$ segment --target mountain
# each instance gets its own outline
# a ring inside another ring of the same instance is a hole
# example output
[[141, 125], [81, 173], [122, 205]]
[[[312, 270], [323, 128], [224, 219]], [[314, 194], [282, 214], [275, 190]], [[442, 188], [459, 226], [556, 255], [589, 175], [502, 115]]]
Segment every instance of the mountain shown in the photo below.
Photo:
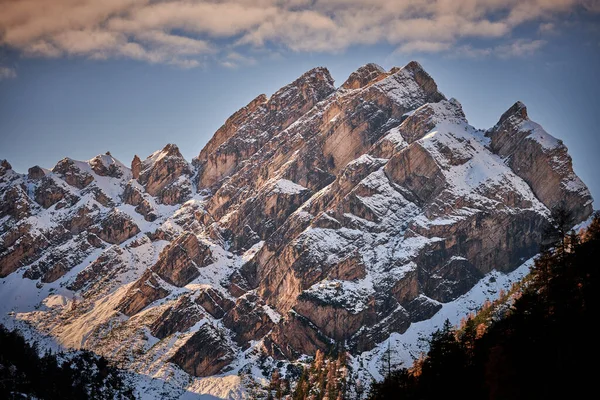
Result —
[[137, 376], [139, 394], [156, 398], [178, 398], [187, 392], [241, 399], [254, 381], [260, 382], [275, 366], [284, 372], [290, 361], [343, 345], [350, 353], [354, 369], [361, 377], [381, 379], [382, 353], [393, 343], [400, 361], [408, 362], [419, 354], [418, 336], [432, 332], [441, 318], [458, 318], [524, 274], [537, 251], [552, 210], [561, 207], [572, 213], [571, 227], [589, 217], [593, 210], [591, 194], [574, 172], [565, 145], [528, 118], [526, 106], [517, 101], [488, 131], [470, 126], [459, 102], [440, 93], [436, 84], [417, 62], [387, 71], [372, 63], [357, 69], [338, 89], [326, 68], [313, 68], [269, 97], [262, 94], [231, 116], [190, 164], [173, 143], [142, 160], [135, 155], [130, 169], [107, 153], [84, 162], [65, 158], [49, 171], [35, 165], [24, 175], [13, 171], [7, 160], [0, 163], [0, 307], [2, 322], [52, 346], [87, 349], [111, 359]]

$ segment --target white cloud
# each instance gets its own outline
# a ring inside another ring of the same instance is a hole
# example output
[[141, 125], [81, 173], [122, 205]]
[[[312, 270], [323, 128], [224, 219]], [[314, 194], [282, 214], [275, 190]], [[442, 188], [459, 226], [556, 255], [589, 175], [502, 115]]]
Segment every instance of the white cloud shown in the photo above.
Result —
[[0, 66], [0, 81], [6, 79], [13, 79], [17, 77], [17, 74], [15, 69], [10, 67]]
[[[227, 58], [232, 46], [248, 46], [257, 49], [273, 44], [298, 52], [339, 52], [353, 45], [390, 44], [403, 52], [423, 52], [446, 51], [473, 38], [507, 38], [519, 26], [528, 22], [545, 20], [578, 7], [589, 12], [600, 12], [598, 0], [289, 0], [85, 0], [18, 0], [4, 3], [0, 15], [0, 44], [20, 51], [27, 56], [50, 57], [73, 55], [95, 58], [126, 57], [153, 63], [166, 63], [189, 68], [200, 64], [199, 60], [209, 55], [228, 67], [248, 63]], [[543, 43], [511, 43], [504, 49], [493, 49], [502, 54], [519, 56], [540, 48]], [[552, 23], [540, 24], [540, 31], [551, 31]], [[465, 54], [482, 51], [464, 48]]]

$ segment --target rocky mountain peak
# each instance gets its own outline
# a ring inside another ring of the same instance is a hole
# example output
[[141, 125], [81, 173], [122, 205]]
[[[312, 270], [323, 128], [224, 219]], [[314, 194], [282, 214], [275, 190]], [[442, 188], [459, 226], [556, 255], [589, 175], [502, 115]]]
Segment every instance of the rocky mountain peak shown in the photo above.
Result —
[[445, 99], [445, 97], [442, 93], [438, 91], [437, 85], [433, 78], [424, 70], [420, 63], [414, 61], [410, 61], [407, 65], [396, 72], [397, 73], [406, 73], [412, 76], [419, 86], [430, 96], [434, 98], [433, 102], [436, 102]]
[[7, 171], [12, 169], [12, 167], [10, 163], [5, 159], [1, 159], [3, 160], [0, 160], [0, 175], [4, 175]]
[[503, 113], [498, 122], [497, 125], [501, 125], [510, 120], [515, 122], [520, 121], [528, 120], [529, 119], [527, 111], [527, 107], [520, 101], [518, 101], [510, 107], [507, 111]]
[[574, 220], [580, 220], [592, 211], [592, 200], [590, 192], [580, 179], [574, 173], [571, 158], [566, 147], [561, 140], [557, 139], [548, 133], [538, 124], [529, 119], [526, 106], [519, 101], [509, 108], [501, 117], [496, 125], [484, 134], [490, 139], [489, 149], [504, 158], [506, 163], [528, 184], [536, 195], [550, 210], [560, 205], [565, 206], [573, 216]]
[[127, 169], [121, 162], [116, 159], [108, 152], [102, 155], [98, 155], [87, 162], [95, 173], [100, 176], [108, 176], [116, 178], [123, 176]]
[[312, 109], [318, 103], [335, 91], [334, 82], [328, 70], [322, 66], [309, 70], [291, 83], [281, 88], [265, 101], [264, 95], [260, 95], [245, 107], [237, 111], [215, 134], [193, 163], [199, 170], [197, 185], [202, 188], [215, 188], [219, 186], [224, 178], [234, 173], [244, 161], [248, 159], [259, 150], [270, 140]]
[[26, 322], [32, 334], [48, 335], [65, 347], [83, 347], [111, 357], [126, 368], [149, 371], [148, 395], [160, 398], [172, 391], [174, 398], [207, 386], [195, 377], [221, 374], [210, 379], [217, 386], [226, 380], [260, 372], [257, 363], [284, 363], [343, 342], [357, 367], [356, 373], [370, 381], [370, 371], [378, 370], [388, 338], [404, 363], [421, 353], [417, 338], [448, 316], [454, 319], [527, 272], [526, 261], [538, 252], [542, 232], [552, 208], [566, 201], [575, 223], [586, 219], [593, 209], [589, 190], [574, 173], [566, 147], [528, 118], [525, 106], [518, 102], [487, 132], [471, 127], [458, 100], [446, 98], [420, 64], [413, 62], [387, 72], [373, 63], [360, 67], [337, 91], [326, 68], [314, 68], [268, 98], [261, 94], [228, 118], [190, 166], [173, 143], [142, 160], [135, 155], [130, 170], [106, 153], [87, 161], [61, 160], [52, 171], [33, 166], [25, 176], [12, 171], [8, 163], [0, 161], [0, 272], [0, 318], [15, 324]]
[[361, 88], [374, 81], [381, 79], [387, 75], [386, 71], [382, 67], [374, 63], [370, 63], [363, 66], [359, 67], [356, 71], [351, 74], [341, 87], [347, 89], [356, 89]]
[[144, 187], [147, 193], [158, 198], [161, 203], [166, 204], [175, 204], [183, 202], [191, 196], [192, 185], [189, 179], [193, 173], [191, 165], [186, 161], [175, 144], [168, 144], [161, 150], [155, 152], [142, 161], [140, 171], [137, 179]]
[[313, 104], [323, 99], [335, 90], [334, 81], [326, 67], [316, 67], [306, 72], [294, 81], [275, 92], [268, 100], [268, 106], [270, 110], [282, 110], [286, 109], [302, 108], [308, 104]]
[[33, 181], [38, 180], [42, 178], [46, 175], [46, 170], [37, 165], [28, 169], [28, 179], [33, 180]]

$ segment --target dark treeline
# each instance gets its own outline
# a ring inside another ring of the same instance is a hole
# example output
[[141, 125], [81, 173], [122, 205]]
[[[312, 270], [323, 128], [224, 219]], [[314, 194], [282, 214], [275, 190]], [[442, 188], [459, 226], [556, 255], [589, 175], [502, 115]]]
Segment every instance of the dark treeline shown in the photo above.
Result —
[[457, 331], [448, 323], [431, 337], [429, 353], [410, 368], [393, 371], [383, 382], [373, 384], [370, 399], [434, 399], [449, 398], [472, 399], [530, 399], [587, 398], [596, 391], [595, 372], [600, 340], [595, 325], [599, 313], [598, 270], [600, 255], [600, 215], [596, 214], [589, 228], [579, 233], [567, 231], [569, 215], [559, 210], [553, 213], [554, 223], [546, 234], [546, 244], [537, 258], [531, 273], [524, 282], [502, 297], [501, 301], [486, 306], [479, 314], [469, 317]]
[[83, 351], [75, 353], [54, 355], [49, 353], [40, 357], [35, 345], [29, 345], [17, 331], [9, 331], [0, 324], [0, 399], [22, 399], [26, 398], [53, 399], [134, 399], [133, 391], [124, 384], [120, 371], [110, 365], [106, 359], [87, 351]]

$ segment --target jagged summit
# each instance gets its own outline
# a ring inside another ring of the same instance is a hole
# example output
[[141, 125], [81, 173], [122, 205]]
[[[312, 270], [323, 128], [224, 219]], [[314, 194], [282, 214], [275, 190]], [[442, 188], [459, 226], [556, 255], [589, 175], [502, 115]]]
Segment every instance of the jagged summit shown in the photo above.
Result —
[[498, 122], [497, 125], [500, 125], [504, 123], [509, 119], [512, 118], [520, 120], [528, 120], [527, 108], [526, 108], [525, 104], [518, 100], [514, 105], [509, 108], [505, 113], [503, 113]]
[[341, 87], [347, 89], [358, 89], [363, 87], [372, 82], [380, 79], [388, 75], [384, 69], [380, 66], [376, 64], [370, 63], [361, 67], [351, 74]]
[[[28, 329], [32, 337], [47, 335], [63, 347], [83, 347], [115, 359], [124, 367], [156, 379], [143, 385], [146, 397], [182, 396], [186, 391], [216, 395], [219, 385], [234, 382], [240, 394], [249, 374], [261, 380], [259, 364], [270, 367], [307, 355], [343, 342], [362, 380], [377, 376], [388, 339], [401, 361], [408, 362], [422, 350], [416, 340], [448, 316], [456, 324], [461, 315], [526, 272], [526, 260], [535, 255], [551, 209], [564, 203], [573, 214], [573, 224], [586, 219], [593, 209], [590, 193], [574, 172], [565, 146], [528, 118], [525, 106], [519, 102], [506, 111], [495, 126], [485, 131], [471, 127], [458, 100], [446, 98], [420, 64], [415, 62], [386, 71], [374, 64], [362, 65], [337, 90], [326, 68], [313, 68], [269, 97], [261, 94], [228, 118], [190, 165], [172, 143], [143, 160], [134, 156], [130, 170], [107, 153], [86, 161], [63, 159], [50, 171], [34, 166], [26, 176], [13, 171], [7, 162], [0, 162], [0, 317], [3, 323]], [[202, 377], [211, 375], [209, 389]]]

